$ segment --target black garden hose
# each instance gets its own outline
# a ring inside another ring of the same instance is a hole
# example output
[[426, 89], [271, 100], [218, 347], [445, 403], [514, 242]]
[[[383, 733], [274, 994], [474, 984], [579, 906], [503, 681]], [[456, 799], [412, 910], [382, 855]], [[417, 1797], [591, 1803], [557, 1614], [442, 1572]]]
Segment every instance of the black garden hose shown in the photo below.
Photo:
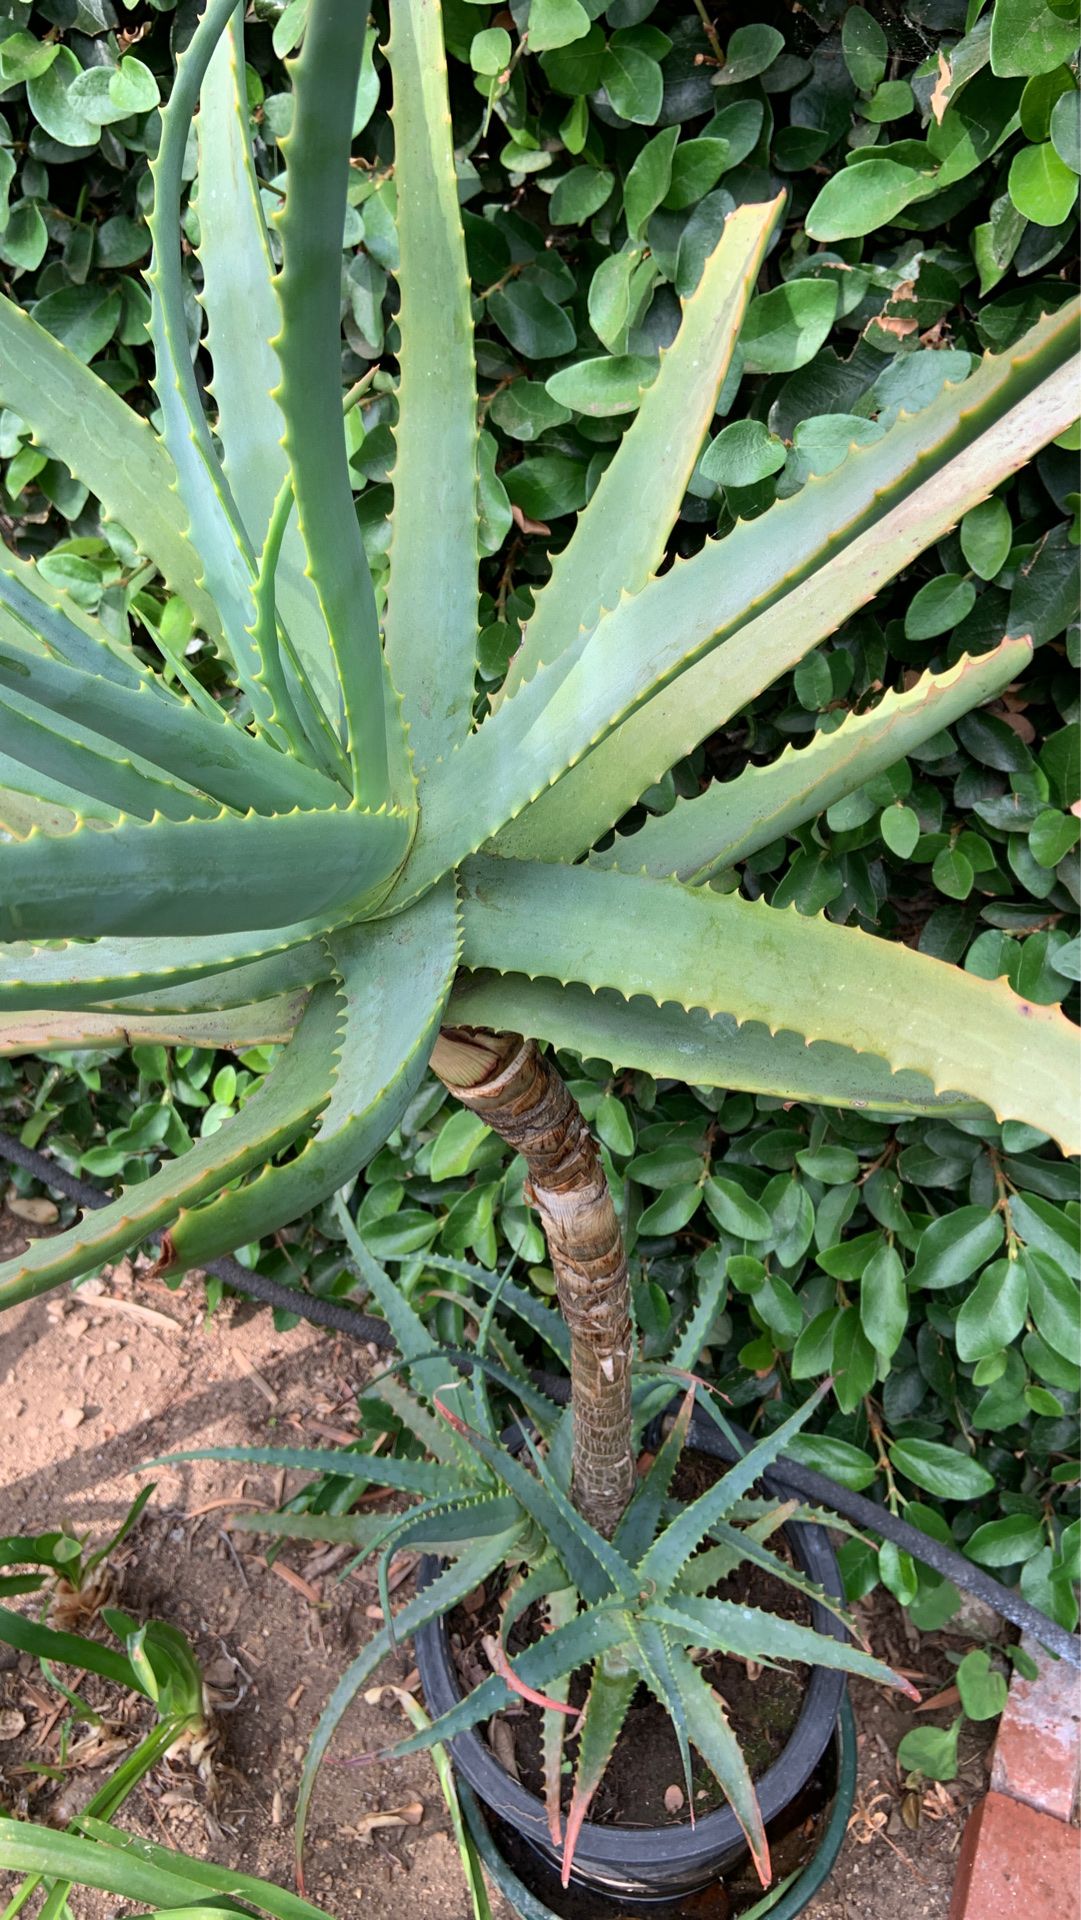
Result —
[[[1071, 1666], [1081, 1670], [1081, 1640], [959, 1554], [869, 1500], [782, 1455], [786, 1480], [810, 1501], [830, 1507], [854, 1525], [869, 1530], [986, 1604]], [[393, 1349], [395, 1344], [388, 1323], [349, 1306], [286, 1287], [255, 1272], [227, 1256], [209, 1263], [205, 1270], [247, 1297], [381, 1349]], [[111, 1202], [101, 1189], [70, 1174], [50, 1158], [24, 1146], [12, 1135], [0, 1130], [0, 1156], [85, 1208], [97, 1209]], [[552, 1398], [566, 1400], [567, 1381], [544, 1374], [537, 1381]], [[157, 1234], [147, 1234], [148, 1242], [162, 1237]]]

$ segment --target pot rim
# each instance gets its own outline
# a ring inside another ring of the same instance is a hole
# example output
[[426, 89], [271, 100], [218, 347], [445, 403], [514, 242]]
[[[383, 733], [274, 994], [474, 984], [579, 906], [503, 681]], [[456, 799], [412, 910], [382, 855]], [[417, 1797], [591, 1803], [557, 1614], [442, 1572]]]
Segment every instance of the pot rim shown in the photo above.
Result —
[[[700, 1817], [693, 1828], [685, 1821], [659, 1827], [622, 1827], [584, 1821], [574, 1862], [586, 1877], [610, 1875], [619, 1878], [641, 1861], [658, 1866], [667, 1858], [683, 1877], [746, 1845], [744, 1833], [728, 1803]], [[822, 1757], [834, 1731], [846, 1685], [843, 1671], [813, 1666], [799, 1715], [785, 1747], [755, 1784], [764, 1823], [768, 1823], [795, 1797]], [[558, 1857], [551, 1844], [543, 1803], [506, 1772], [479, 1733], [472, 1728], [449, 1741], [456, 1765], [481, 1799], [552, 1860]], [[464, 1698], [450, 1650], [445, 1618], [441, 1617], [417, 1631], [414, 1640], [424, 1693], [434, 1719]], [[783, 1530], [802, 1569], [834, 1598], [844, 1598], [840, 1572], [823, 1526], [792, 1520]], [[693, 1450], [730, 1461], [737, 1456], [711, 1421], [695, 1413], [687, 1442]], [[811, 1600], [812, 1623], [817, 1630], [836, 1640], [848, 1639], [841, 1622], [817, 1601]], [[762, 1477], [762, 1485], [782, 1498], [792, 1496], [782, 1470], [769, 1470]], [[433, 1579], [440, 1563], [434, 1556], [425, 1556], [418, 1572], [418, 1587]]]

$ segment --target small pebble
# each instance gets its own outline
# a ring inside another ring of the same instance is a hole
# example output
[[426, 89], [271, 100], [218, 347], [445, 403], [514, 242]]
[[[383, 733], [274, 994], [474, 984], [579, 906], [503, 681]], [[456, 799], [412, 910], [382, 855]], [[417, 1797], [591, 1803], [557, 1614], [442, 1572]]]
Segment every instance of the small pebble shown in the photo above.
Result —
[[59, 1416], [61, 1425], [70, 1430], [78, 1428], [83, 1422], [85, 1418], [85, 1409], [73, 1405], [63, 1408]]

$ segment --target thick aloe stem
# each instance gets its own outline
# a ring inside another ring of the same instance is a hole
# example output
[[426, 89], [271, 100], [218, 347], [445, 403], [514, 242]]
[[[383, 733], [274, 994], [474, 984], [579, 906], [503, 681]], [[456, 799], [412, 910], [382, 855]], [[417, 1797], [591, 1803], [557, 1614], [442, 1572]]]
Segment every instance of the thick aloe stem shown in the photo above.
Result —
[[550, 1059], [543, 1056], [533, 1040], [466, 1029], [443, 1030], [433, 1053], [432, 1067], [452, 1092], [527, 1160], [530, 1192], [545, 1230], [561, 1308], [571, 1334], [571, 1396], [574, 1438], [572, 1496], [581, 1515], [606, 1536], [612, 1533], [628, 1501], [634, 1482], [630, 1387], [632, 1337], [628, 1272], [622, 1235], [598, 1151], [574, 1099]]

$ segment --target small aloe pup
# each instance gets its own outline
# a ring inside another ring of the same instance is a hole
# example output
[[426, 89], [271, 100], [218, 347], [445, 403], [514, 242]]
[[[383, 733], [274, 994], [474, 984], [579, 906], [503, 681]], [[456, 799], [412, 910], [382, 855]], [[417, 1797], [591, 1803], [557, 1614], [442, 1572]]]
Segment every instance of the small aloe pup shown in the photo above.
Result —
[[[1076, 1144], [1072, 1062], [1078, 1036], [1059, 1011], [863, 932], [716, 891], [710, 878], [813, 814], [1013, 679], [1030, 654], [1020, 636], [882, 703], [801, 752], [708, 791], [614, 842], [610, 831], [663, 772], [724, 724], [1069, 424], [1075, 411], [1074, 307], [1047, 316], [1013, 348], [769, 511], [658, 574], [782, 201], [734, 210], [631, 425], [551, 568], [493, 711], [476, 696], [478, 439], [472, 325], [437, 0], [390, 0], [400, 305], [389, 590], [377, 606], [354, 507], [341, 414], [341, 240], [366, 10], [354, 0], [315, 0], [293, 73], [294, 108], [273, 257], [249, 146], [240, 7], [207, 0], [161, 120], [149, 273], [161, 437], [28, 316], [0, 299], [0, 402], [18, 414], [123, 527], [230, 663], [236, 699], [216, 703], [178, 661], [179, 693], [117, 628], [99, 623], [12, 555], [0, 564], [0, 1040], [7, 1052], [142, 1038], [226, 1045], [287, 1041], [275, 1070], [230, 1123], [111, 1204], [0, 1270], [0, 1305], [27, 1299], [164, 1232], [163, 1263], [194, 1265], [282, 1227], [351, 1180], [397, 1123], [429, 1063], [528, 1155], [572, 1336], [575, 1501], [602, 1537], [617, 1527], [633, 1477], [626, 1277], [610, 1202], [582, 1124], [535, 1044], [548, 1041], [668, 1077], [899, 1113], [986, 1107]], [[180, 267], [180, 195], [189, 134], [198, 118], [200, 255], [214, 413], [209, 417], [192, 363]]]
[[[538, 1392], [494, 1318], [497, 1305], [511, 1308], [566, 1363], [569, 1340], [560, 1316], [512, 1282], [476, 1275], [489, 1288], [466, 1385], [447, 1384], [447, 1359], [432, 1351], [426, 1328], [366, 1247], [341, 1201], [336, 1209], [354, 1272], [387, 1314], [404, 1362], [370, 1382], [366, 1391], [423, 1444], [430, 1458], [274, 1447], [199, 1449], [169, 1456], [170, 1463], [202, 1458], [317, 1471], [337, 1490], [333, 1513], [321, 1512], [314, 1482], [277, 1515], [235, 1515], [233, 1526], [281, 1537], [344, 1542], [359, 1549], [354, 1565], [377, 1554], [384, 1624], [343, 1674], [313, 1736], [298, 1795], [296, 1838], [299, 1867], [314, 1777], [348, 1706], [400, 1639], [442, 1616], [493, 1575], [501, 1586], [498, 1629], [483, 1641], [491, 1673], [440, 1719], [390, 1750], [398, 1756], [453, 1738], [523, 1699], [542, 1708], [542, 1758], [547, 1828], [567, 1886], [581, 1829], [640, 1686], [647, 1688], [669, 1715], [677, 1739], [691, 1821], [695, 1810], [692, 1749], [698, 1753], [740, 1823], [763, 1885], [770, 1883], [769, 1846], [748, 1765], [722, 1699], [700, 1667], [706, 1655], [721, 1652], [759, 1664], [814, 1663], [890, 1684], [917, 1698], [911, 1685], [864, 1649], [774, 1613], [718, 1596], [715, 1589], [743, 1565], [760, 1568], [856, 1630], [846, 1611], [769, 1544], [789, 1520], [836, 1525], [836, 1517], [754, 1492], [762, 1475], [811, 1416], [826, 1386], [696, 1498], [684, 1503], [671, 1494], [695, 1403], [726, 1432], [709, 1394], [685, 1369], [696, 1356], [716, 1301], [681, 1328], [668, 1364], [635, 1371], [634, 1435], [668, 1404], [675, 1383], [685, 1388], [679, 1410], [609, 1539], [583, 1519], [565, 1495], [573, 1416]], [[443, 1556], [440, 1573], [393, 1616], [388, 1575], [392, 1557], [407, 1546]], [[397, 1514], [342, 1512], [341, 1489], [381, 1485], [416, 1496], [414, 1505]], [[488, 1380], [524, 1406], [517, 1454], [500, 1437]], [[569, 1733], [575, 1736], [570, 1803], [564, 1815], [562, 1789]], [[581, 1710], [571, 1703], [571, 1677], [584, 1669], [590, 1681]], [[515, 1628], [528, 1644], [511, 1656]]]

